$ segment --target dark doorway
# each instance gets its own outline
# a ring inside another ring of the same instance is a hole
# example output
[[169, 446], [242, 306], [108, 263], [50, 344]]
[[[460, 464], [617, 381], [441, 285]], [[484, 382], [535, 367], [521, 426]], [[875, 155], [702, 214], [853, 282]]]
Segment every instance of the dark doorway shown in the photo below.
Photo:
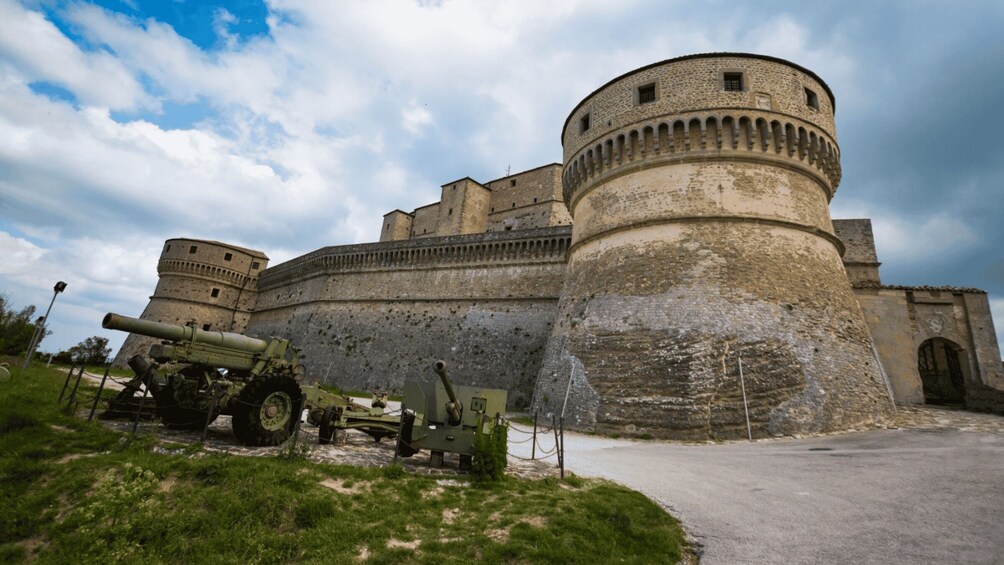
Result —
[[923, 387], [925, 403], [940, 405], [963, 405], [965, 400], [965, 391], [966, 359], [965, 350], [953, 342], [943, 338], [932, 338], [922, 343], [918, 351], [918, 367]]

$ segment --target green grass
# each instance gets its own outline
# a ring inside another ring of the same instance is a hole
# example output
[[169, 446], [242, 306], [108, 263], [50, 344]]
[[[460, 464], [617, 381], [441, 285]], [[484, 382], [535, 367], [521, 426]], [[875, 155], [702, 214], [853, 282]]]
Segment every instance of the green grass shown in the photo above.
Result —
[[301, 458], [243, 457], [184, 450], [171, 455], [153, 452], [154, 436], [131, 437], [62, 413], [55, 404], [64, 375], [36, 366], [0, 385], [0, 499], [6, 502], [0, 517], [0, 562], [78, 563], [82, 562], [263, 563], [350, 563], [365, 555], [370, 563], [658, 563], [675, 562], [686, 549], [679, 523], [642, 495], [610, 483], [577, 478], [530, 481], [509, 478], [490, 486], [409, 474], [397, 465], [379, 469], [319, 464]]

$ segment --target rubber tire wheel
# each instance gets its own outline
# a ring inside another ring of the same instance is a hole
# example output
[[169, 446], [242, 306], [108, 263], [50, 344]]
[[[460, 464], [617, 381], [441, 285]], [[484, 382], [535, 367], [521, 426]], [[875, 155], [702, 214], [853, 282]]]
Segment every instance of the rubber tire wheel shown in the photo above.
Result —
[[396, 447], [398, 455], [405, 458], [410, 457], [419, 451], [408, 443], [412, 437], [412, 432], [415, 420], [415, 414], [405, 411], [402, 407], [402, 412], [400, 426], [400, 430], [398, 434]]
[[[247, 446], [273, 446], [282, 444], [289, 438], [302, 412], [304, 398], [300, 387], [292, 378], [281, 375], [266, 375], [250, 381], [239, 393], [232, 420], [233, 433], [241, 443]], [[261, 419], [262, 406], [269, 397], [278, 394], [284, 394], [289, 399], [291, 406], [288, 420], [276, 429], [268, 429], [263, 426]]]
[[332, 406], [324, 409], [321, 422], [319, 428], [319, 445], [327, 445], [334, 442], [336, 430], [333, 425], [333, 421], [335, 417], [335, 410]]

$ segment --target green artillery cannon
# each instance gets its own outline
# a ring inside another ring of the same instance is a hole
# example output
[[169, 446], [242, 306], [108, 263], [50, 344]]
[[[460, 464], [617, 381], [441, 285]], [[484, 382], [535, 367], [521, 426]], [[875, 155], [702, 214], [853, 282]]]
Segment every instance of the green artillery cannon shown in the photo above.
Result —
[[137, 391], [144, 385], [153, 395], [157, 414], [166, 427], [177, 429], [200, 430], [219, 415], [231, 415], [234, 434], [241, 443], [252, 446], [278, 445], [288, 438], [305, 407], [309, 410], [307, 422], [320, 426], [321, 443], [329, 442], [336, 429], [359, 429], [378, 439], [397, 434], [399, 418], [385, 414], [383, 410], [366, 407], [313, 386], [300, 386], [305, 370], [299, 362], [298, 351], [285, 339], [262, 340], [234, 333], [209, 331], [127, 317], [109, 313], [103, 318], [102, 327], [158, 338], [166, 341], [152, 345], [149, 352], [152, 363], [137, 354], [127, 362], [137, 375], [110, 405], [108, 413], [119, 414], [127, 412]]
[[442, 467], [444, 452], [458, 453], [460, 457], [460, 469], [469, 470], [475, 451], [476, 438], [480, 434], [490, 434], [500, 417], [504, 414], [507, 398], [506, 390], [466, 386], [453, 386], [446, 374], [446, 365], [444, 361], [436, 361], [433, 368], [439, 378], [438, 382], [406, 381], [404, 387], [401, 421], [401, 430], [398, 436], [397, 456], [410, 457], [422, 449], [430, 450], [430, 467]]

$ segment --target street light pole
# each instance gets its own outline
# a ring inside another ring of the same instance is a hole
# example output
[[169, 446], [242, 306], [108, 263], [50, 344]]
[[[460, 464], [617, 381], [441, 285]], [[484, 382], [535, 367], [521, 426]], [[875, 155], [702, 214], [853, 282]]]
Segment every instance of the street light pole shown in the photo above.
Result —
[[59, 280], [53, 288], [54, 292], [53, 297], [47, 310], [45, 315], [39, 321], [39, 325], [36, 329], [35, 335], [32, 340], [29, 346], [22, 369], [27, 368], [34, 354], [35, 349], [42, 339], [45, 330], [43, 324], [48, 322], [49, 315], [57, 295], [65, 290], [67, 283]]

